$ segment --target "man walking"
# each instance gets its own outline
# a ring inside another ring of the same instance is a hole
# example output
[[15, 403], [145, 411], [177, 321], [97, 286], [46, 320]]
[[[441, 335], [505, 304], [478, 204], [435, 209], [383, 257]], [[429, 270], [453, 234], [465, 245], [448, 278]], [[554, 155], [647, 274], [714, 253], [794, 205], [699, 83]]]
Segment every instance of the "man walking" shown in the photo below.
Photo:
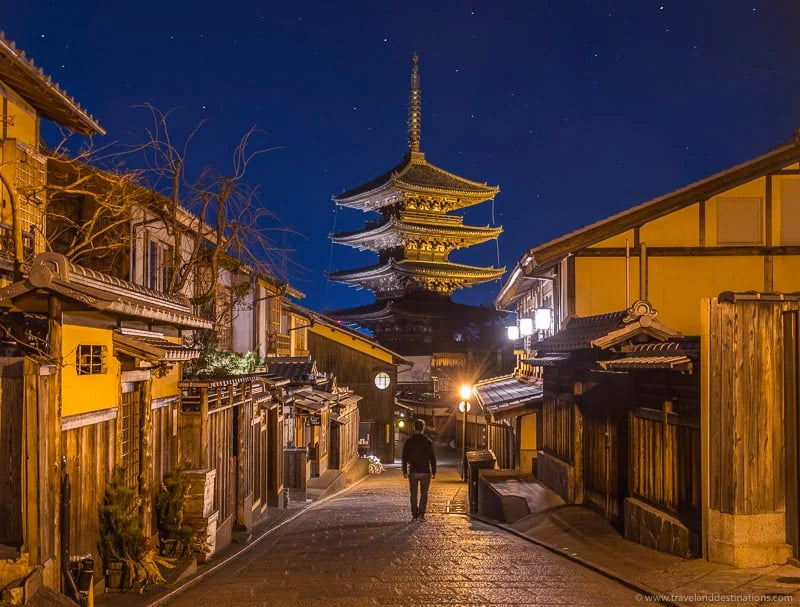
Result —
[[[423, 433], [425, 426], [424, 420], [418, 419], [414, 422], [415, 433], [405, 441], [402, 454], [402, 467], [403, 477], [409, 479], [411, 510], [413, 520], [424, 521], [427, 503], [430, 481], [435, 478], [436, 470], [436, 459], [432, 442]], [[419, 492], [419, 501], [416, 500]]]

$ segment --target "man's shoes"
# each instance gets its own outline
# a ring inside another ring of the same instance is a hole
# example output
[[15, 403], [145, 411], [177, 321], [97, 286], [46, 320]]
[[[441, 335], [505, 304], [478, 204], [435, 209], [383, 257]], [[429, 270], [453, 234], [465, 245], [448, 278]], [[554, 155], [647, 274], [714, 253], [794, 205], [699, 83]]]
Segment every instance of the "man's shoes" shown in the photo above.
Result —
[[416, 521], [418, 520], [418, 516], [414, 515], [411, 520], [412, 520], [412, 522]]
[[418, 522], [419, 521], [425, 521], [426, 519], [424, 515], [421, 515], [417, 517]]

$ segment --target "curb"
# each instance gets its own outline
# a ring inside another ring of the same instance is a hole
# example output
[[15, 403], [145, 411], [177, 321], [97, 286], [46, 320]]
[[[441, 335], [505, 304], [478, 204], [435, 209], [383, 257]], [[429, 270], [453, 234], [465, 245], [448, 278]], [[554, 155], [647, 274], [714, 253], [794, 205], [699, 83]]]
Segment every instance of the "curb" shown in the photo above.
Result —
[[[652, 597], [653, 601], [647, 603], [664, 605], [670, 607], [692, 607], [692, 603], [674, 602], [658, 598], [664, 596], [665, 592], [655, 590], [645, 585], [622, 576], [614, 571], [593, 563], [581, 557], [573, 555], [549, 543], [527, 535], [506, 524], [471, 512], [468, 516], [473, 519], [502, 530], [543, 548], [549, 551], [628, 587], [640, 594]], [[642, 596], [636, 599], [644, 602]]]

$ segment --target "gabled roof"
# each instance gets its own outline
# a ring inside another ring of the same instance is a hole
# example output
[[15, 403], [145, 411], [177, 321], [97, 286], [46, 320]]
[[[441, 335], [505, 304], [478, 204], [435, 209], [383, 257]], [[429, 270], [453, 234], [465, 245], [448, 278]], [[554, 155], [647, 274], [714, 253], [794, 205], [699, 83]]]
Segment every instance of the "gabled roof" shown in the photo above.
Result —
[[397, 353], [383, 346], [362, 332], [355, 330], [344, 325], [327, 315], [318, 313], [311, 310], [294, 302], [288, 302], [284, 305], [290, 310], [311, 319], [312, 327], [309, 328], [313, 331], [313, 326], [317, 326], [324, 327], [329, 330], [340, 332], [347, 335], [350, 341], [357, 342], [365, 346], [371, 350], [375, 350], [379, 352], [392, 360], [392, 363], [396, 365], [400, 364], [407, 365], [412, 363]]
[[[499, 187], [465, 179], [429, 163], [422, 152], [408, 152], [397, 166], [364, 184], [333, 197], [337, 204], [367, 210], [375, 207], [374, 200], [384, 200], [377, 208], [399, 201], [398, 192], [436, 193], [474, 199], [487, 200], [494, 197], [499, 191]], [[473, 204], [479, 201], [473, 200]]]
[[5, 38], [4, 32], [0, 31], [0, 80], [6, 83], [41, 114], [49, 120], [85, 135], [96, 133], [103, 135], [105, 131], [93, 117], [82, 108], [29, 58], [9, 40]]
[[168, 295], [71, 263], [61, 254], [49, 252], [37, 255], [31, 264], [26, 278], [0, 290], [0, 305], [30, 312], [43, 312], [47, 310], [47, 297], [42, 295], [48, 291], [59, 294], [67, 309], [80, 310], [93, 310], [124, 318], [144, 319], [167, 325], [203, 329], [211, 329], [214, 323], [193, 314], [187, 301], [180, 297]]
[[556, 263], [565, 256], [661, 217], [783, 168], [800, 160], [800, 130], [790, 141], [760, 156], [671, 192], [650, 200], [562, 236], [529, 249], [520, 259], [515, 269], [500, 291], [495, 301], [495, 306], [503, 308], [515, 293], [521, 282], [537, 268], [544, 268]]
[[537, 352], [537, 356], [572, 352], [596, 348], [606, 350], [640, 336], [647, 336], [662, 341], [672, 338], [682, 337], [681, 333], [668, 328], [656, 319], [657, 313], [648, 302], [636, 301], [628, 310], [587, 317], [573, 317], [568, 320], [564, 329], [550, 337], [533, 344], [533, 349]]

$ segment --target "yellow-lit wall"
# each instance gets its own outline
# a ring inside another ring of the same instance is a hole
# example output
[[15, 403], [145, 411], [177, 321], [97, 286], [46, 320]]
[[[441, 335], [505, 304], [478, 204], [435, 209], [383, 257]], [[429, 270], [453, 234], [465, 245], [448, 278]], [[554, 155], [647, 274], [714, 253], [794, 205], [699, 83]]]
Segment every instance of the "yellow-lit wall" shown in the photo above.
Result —
[[[120, 391], [120, 365], [113, 353], [112, 330], [85, 327], [74, 325], [64, 325], [63, 330], [62, 404], [62, 416], [67, 416], [115, 407], [119, 405]], [[99, 345], [106, 346], [106, 373], [93, 375], [78, 375], [76, 371], [76, 353], [78, 345]]]
[[[761, 239], [755, 246], [767, 245], [768, 190], [766, 178], [762, 177], [708, 199], [705, 203], [704, 220], [701, 220], [701, 204], [697, 203], [646, 223], [639, 228], [638, 240], [647, 245], [647, 298], [657, 310], [661, 322], [686, 334], [695, 335], [700, 333], [698, 309], [700, 299], [718, 296], [722, 291], [764, 291], [793, 292], [800, 291], [800, 255], [773, 255], [771, 269], [760, 254], [722, 255], [697, 254], [696, 248], [702, 245], [711, 252], [717, 245], [717, 216], [719, 200], [725, 198], [753, 198], [761, 200]], [[575, 313], [580, 316], [596, 315], [625, 309], [625, 259], [623, 253], [618, 256], [576, 256], [575, 261]], [[592, 249], [624, 250], [626, 236], [636, 256], [629, 259], [630, 302], [640, 298], [639, 247], [633, 248], [633, 230], [628, 230], [594, 245]], [[771, 189], [772, 220], [771, 245], [780, 246], [781, 180], [799, 180], [798, 175], [773, 175]], [[661, 247], [690, 248], [685, 255], [669, 256], [654, 254], [653, 249]]]
[[[626, 265], [624, 256], [619, 258], [597, 257], [579, 257], [575, 259], [576, 285], [578, 293], [575, 303], [577, 316], [587, 316], [619, 310], [626, 309]], [[639, 286], [639, 269], [638, 258], [630, 258], [630, 302], [638, 300]]]
[[528, 474], [533, 474], [533, 469], [532, 462], [536, 455], [537, 445], [536, 437], [537, 427], [537, 416], [535, 412], [520, 417], [520, 467], [522, 472]]
[[153, 399], [161, 398], [178, 395], [180, 392], [178, 387], [178, 383], [181, 378], [181, 365], [176, 363], [165, 377], [153, 377], [151, 397]]
[[639, 240], [649, 247], [668, 247], [685, 246], [690, 247], [699, 246], [699, 227], [700, 223], [699, 216], [699, 203], [654, 220], [640, 227]]

